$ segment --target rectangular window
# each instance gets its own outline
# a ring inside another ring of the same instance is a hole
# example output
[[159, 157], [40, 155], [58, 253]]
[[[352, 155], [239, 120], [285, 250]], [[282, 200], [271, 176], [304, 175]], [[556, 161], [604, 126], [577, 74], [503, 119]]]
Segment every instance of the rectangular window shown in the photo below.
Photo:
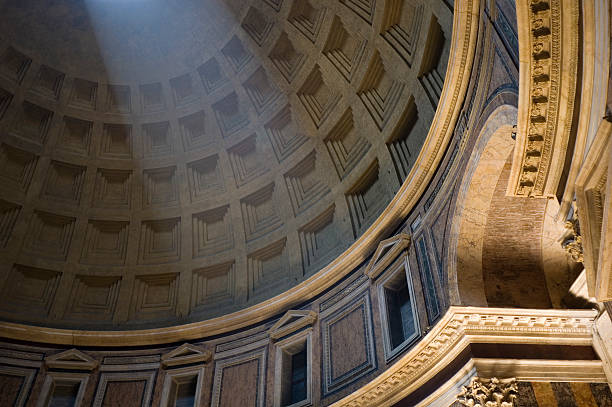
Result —
[[413, 313], [410, 295], [405, 277], [396, 282], [397, 287], [385, 287], [385, 292], [387, 303], [387, 312], [389, 317], [388, 321], [392, 347], [395, 348], [399, 346], [407, 339], [411, 337], [415, 334], [414, 314]]
[[79, 407], [82, 403], [84, 393], [89, 377], [89, 373], [62, 372], [48, 371], [44, 382], [40, 392], [41, 396], [36, 406], [55, 407]]
[[277, 343], [275, 364], [274, 407], [298, 407], [311, 405], [312, 395], [312, 329], [310, 328], [299, 332]]
[[294, 404], [300, 401], [305, 400], [307, 396], [306, 392], [307, 384], [306, 370], [307, 366], [306, 363], [307, 351], [305, 347], [301, 351], [291, 356], [291, 395], [289, 404]]
[[420, 331], [414, 294], [406, 256], [402, 256], [389, 266], [377, 283], [381, 316], [383, 321], [384, 345], [385, 357], [387, 361], [404, 350], [420, 336]]
[[417, 242], [418, 251], [419, 265], [423, 288], [427, 311], [430, 324], [437, 320], [440, 315], [439, 303], [438, 300], [436, 287], [426, 246], [425, 240], [422, 236]]
[[176, 407], [193, 407], [195, 404], [196, 393], [197, 387], [197, 376], [190, 376], [192, 377], [187, 377], [179, 382], [173, 382], [173, 389], [174, 399], [175, 401], [173, 405]]
[[302, 341], [290, 347], [284, 348], [282, 356], [283, 361], [282, 366], [283, 371], [282, 376], [281, 407], [292, 406], [306, 399], [307, 395], [307, 354], [306, 341]]
[[53, 392], [51, 398], [50, 403], [47, 405], [50, 407], [71, 407], [75, 406], [76, 402], [77, 395], [80, 387], [80, 383], [63, 383], [59, 382], [54, 384]]
[[167, 369], [162, 392], [161, 402], [159, 405], [163, 407], [192, 407], [200, 405], [202, 383], [204, 372], [204, 367], [200, 366], [193, 366], [182, 368]]

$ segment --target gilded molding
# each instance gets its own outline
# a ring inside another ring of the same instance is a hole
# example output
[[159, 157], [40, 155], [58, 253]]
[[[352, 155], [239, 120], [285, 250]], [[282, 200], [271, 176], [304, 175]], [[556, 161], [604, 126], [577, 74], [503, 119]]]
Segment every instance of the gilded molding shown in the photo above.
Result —
[[557, 192], [561, 180], [572, 127], [579, 55], [578, 49], [579, 31], [579, 4], [577, 0], [522, 0], [517, 3], [517, 12], [520, 60], [519, 108], [516, 143], [514, 153], [511, 174], [508, 186], [508, 194], [516, 196], [554, 196]]
[[458, 355], [471, 343], [487, 341], [491, 343], [519, 343], [542, 344], [588, 345], [592, 343], [592, 331], [597, 314], [596, 310], [545, 310], [457, 307], [451, 307], [446, 314], [422, 341], [383, 373], [362, 388], [332, 405], [334, 407], [346, 406], [353, 407], [380, 405], [390, 405], [397, 402], [429, 380]]

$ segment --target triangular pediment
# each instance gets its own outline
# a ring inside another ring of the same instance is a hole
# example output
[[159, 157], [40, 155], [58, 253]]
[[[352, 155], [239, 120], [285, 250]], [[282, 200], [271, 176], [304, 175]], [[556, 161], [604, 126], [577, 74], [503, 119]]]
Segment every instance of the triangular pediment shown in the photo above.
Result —
[[162, 365], [165, 367], [182, 365], [196, 363], [202, 363], [211, 359], [211, 352], [203, 349], [195, 345], [185, 343], [172, 351], [162, 356], [161, 359]]
[[50, 368], [55, 368], [75, 370], [93, 370], [98, 365], [98, 361], [78, 350], [74, 348], [45, 358], [45, 364]]
[[372, 279], [376, 278], [379, 274], [395, 260], [410, 244], [410, 236], [404, 233], [401, 233], [390, 238], [384, 240], [380, 242], [371, 260], [365, 270], [365, 274]]
[[271, 339], [275, 340], [288, 335], [300, 329], [313, 324], [317, 320], [317, 315], [314, 311], [304, 310], [289, 310], [270, 328], [270, 335]]

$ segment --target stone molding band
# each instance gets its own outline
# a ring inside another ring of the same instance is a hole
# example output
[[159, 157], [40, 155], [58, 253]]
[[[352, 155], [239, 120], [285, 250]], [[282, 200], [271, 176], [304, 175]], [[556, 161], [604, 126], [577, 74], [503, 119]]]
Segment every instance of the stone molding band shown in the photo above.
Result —
[[[410, 394], [436, 375], [468, 346], [475, 343], [565, 345], [585, 346], [593, 344], [593, 329], [597, 315], [596, 310], [545, 310], [457, 307], [453, 306], [428, 334], [411, 350], [379, 376], [355, 392], [332, 405], [334, 407], [346, 406], [351, 407], [392, 405]], [[586, 369], [590, 375], [593, 366], [584, 363], [580, 369]], [[601, 362], [597, 370], [602, 371]]]
[[563, 175], [567, 151], [571, 146], [570, 140], [573, 119], [579, 56], [578, 48], [579, 32], [579, 3], [575, 0], [524, 0], [516, 2], [517, 16], [520, 66], [519, 93], [519, 109], [516, 142], [507, 195], [522, 196], [556, 196]]

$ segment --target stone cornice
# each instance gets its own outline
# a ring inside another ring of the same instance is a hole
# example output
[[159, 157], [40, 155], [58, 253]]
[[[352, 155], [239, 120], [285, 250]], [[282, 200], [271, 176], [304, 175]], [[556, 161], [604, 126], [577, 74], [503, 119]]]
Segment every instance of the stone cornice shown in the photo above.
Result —
[[575, 183], [576, 201], [578, 209], [577, 213], [580, 224], [584, 255], [584, 264], [589, 295], [600, 301], [606, 301], [612, 299], [612, 269], [610, 265], [610, 251], [607, 247], [612, 233], [607, 219], [611, 202], [609, 198], [610, 170], [610, 154], [612, 150], [612, 124], [605, 120], [601, 120], [599, 128], [586, 156]]
[[566, 154], [570, 140], [574, 111], [574, 104], [579, 56], [578, 48], [579, 32], [579, 5], [577, 0], [522, 0], [517, 2], [517, 14], [520, 62], [519, 107], [516, 143], [507, 194], [518, 196], [554, 196], [557, 192], [564, 170]]
[[351, 407], [379, 405], [390, 405], [397, 402], [426, 382], [445, 367], [471, 343], [495, 343], [569, 345], [591, 345], [593, 328], [597, 314], [596, 310], [549, 310], [451, 307], [446, 314], [427, 335], [411, 350], [379, 376], [357, 391], [332, 405], [334, 407], [346, 406]]
[[433, 178], [445, 154], [468, 87], [476, 45], [481, 0], [456, 0], [454, 6], [454, 20], [448, 67], [438, 107], [424, 144], [404, 183], [389, 205], [360, 238], [332, 262], [307, 280], [277, 296], [245, 309], [217, 318], [172, 327], [123, 331], [91, 331], [48, 328], [0, 321], [0, 337], [22, 340], [83, 346], [137, 346], [185, 341], [226, 333], [252, 325], [284, 312], [292, 306], [315, 297], [342, 279], [370, 255], [382, 239], [388, 236], [415, 206]]
[[610, 46], [608, 0], [595, 0], [582, 3], [582, 30], [581, 47], [582, 53], [579, 116], [573, 155], [559, 212], [558, 219], [565, 219], [570, 211], [575, 194], [576, 180], [586, 159], [586, 155], [595, 140], [601, 120], [606, 114], [606, 101], [608, 88], [601, 85], [607, 83], [609, 76]]

